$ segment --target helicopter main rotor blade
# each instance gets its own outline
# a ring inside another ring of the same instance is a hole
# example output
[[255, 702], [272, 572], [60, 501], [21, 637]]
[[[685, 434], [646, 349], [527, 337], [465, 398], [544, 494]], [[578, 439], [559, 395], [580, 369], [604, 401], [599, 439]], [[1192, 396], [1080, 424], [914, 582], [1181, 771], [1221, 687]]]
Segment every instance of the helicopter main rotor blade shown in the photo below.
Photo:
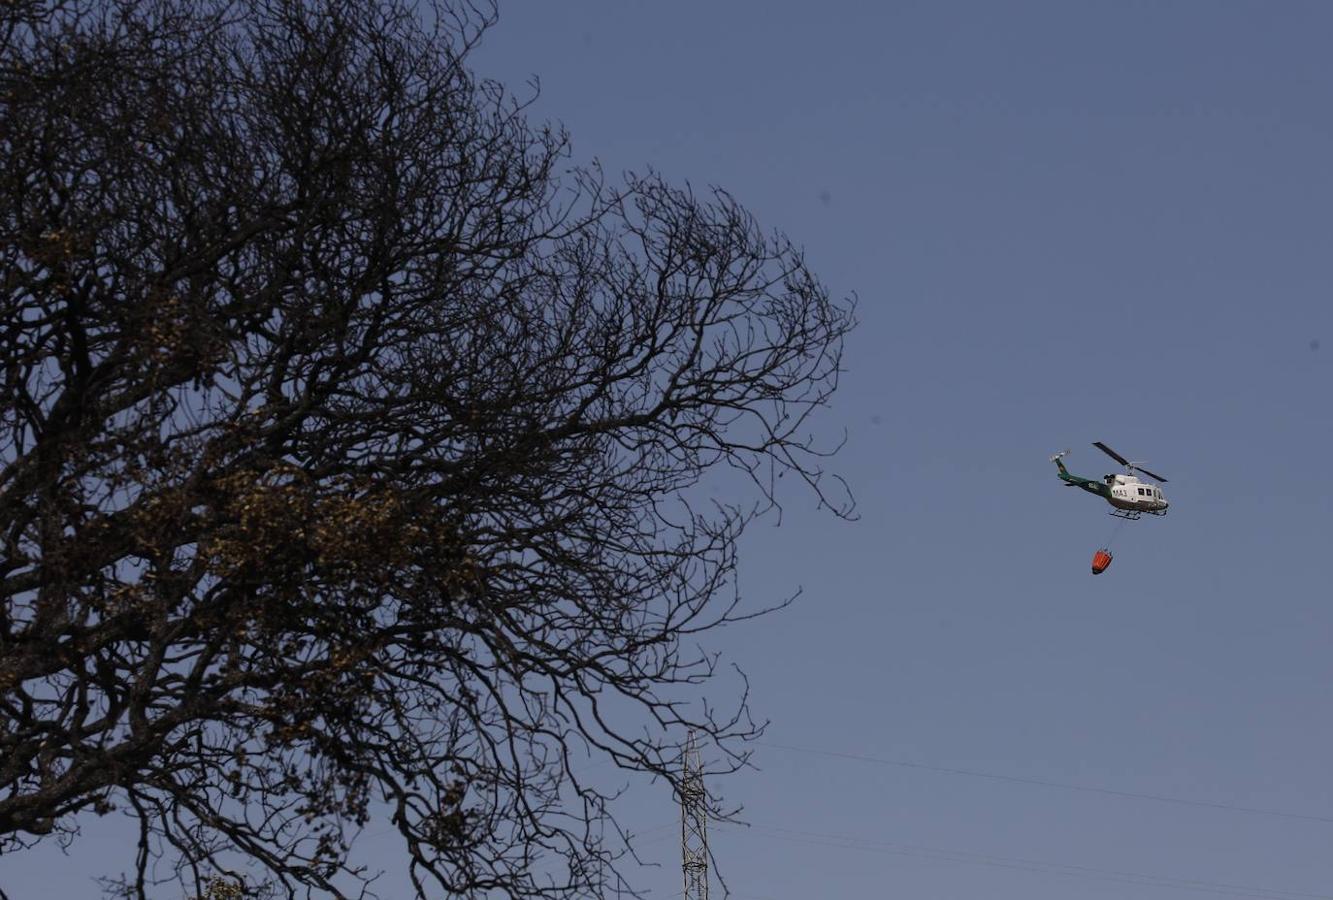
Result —
[[1098, 441], [1093, 443], [1093, 445], [1121, 464], [1129, 467], [1131, 464], [1128, 460], [1110, 448], [1102, 442]]
[[1161, 483], [1167, 483], [1167, 479], [1155, 474], [1154, 473], [1139, 466], [1132, 466], [1136, 471], [1140, 472]]

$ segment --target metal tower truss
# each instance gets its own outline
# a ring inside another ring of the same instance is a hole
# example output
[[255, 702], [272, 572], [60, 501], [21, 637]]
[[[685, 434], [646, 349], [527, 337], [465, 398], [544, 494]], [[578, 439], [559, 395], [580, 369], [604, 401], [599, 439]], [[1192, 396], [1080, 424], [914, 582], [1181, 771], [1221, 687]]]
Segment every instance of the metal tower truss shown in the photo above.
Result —
[[688, 735], [683, 756], [683, 776], [681, 790], [682, 832], [682, 861], [684, 880], [683, 900], [707, 900], [709, 884], [708, 866], [709, 856], [707, 837], [707, 797], [703, 779], [703, 762], [695, 734], [692, 730]]

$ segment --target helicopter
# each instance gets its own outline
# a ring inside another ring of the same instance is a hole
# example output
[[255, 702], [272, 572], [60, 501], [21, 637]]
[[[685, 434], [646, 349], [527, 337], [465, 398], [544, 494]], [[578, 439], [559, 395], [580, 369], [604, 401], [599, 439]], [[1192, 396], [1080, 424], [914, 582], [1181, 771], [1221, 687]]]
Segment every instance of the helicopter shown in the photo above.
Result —
[[1061, 460], [1072, 451], [1065, 450], [1055, 454], [1050, 459], [1058, 466], [1058, 476], [1067, 486], [1080, 488], [1104, 498], [1113, 508], [1110, 515], [1129, 520], [1137, 520], [1143, 515], [1164, 516], [1169, 505], [1158, 486], [1140, 480], [1135, 473], [1141, 473], [1159, 483], [1166, 483], [1167, 479], [1146, 470], [1140, 464], [1131, 462], [1100, 441], [1092, 445], [1126, 467], [1125, 474], [1107, 474], [1101, 480], [1085, 478], [1071, 474]]

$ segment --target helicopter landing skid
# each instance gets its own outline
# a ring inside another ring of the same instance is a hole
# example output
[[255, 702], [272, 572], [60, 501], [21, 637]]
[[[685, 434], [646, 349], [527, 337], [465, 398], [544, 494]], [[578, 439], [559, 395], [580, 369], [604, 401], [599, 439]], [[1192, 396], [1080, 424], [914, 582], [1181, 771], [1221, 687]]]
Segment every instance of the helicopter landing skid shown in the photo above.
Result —
[[1143, 514], [1160, 517], [1166, 515], [1166, 510], [1130, 510], [1114, 509], [1108, 514], [1112, 516], [1131, 521], [1137, 521]]

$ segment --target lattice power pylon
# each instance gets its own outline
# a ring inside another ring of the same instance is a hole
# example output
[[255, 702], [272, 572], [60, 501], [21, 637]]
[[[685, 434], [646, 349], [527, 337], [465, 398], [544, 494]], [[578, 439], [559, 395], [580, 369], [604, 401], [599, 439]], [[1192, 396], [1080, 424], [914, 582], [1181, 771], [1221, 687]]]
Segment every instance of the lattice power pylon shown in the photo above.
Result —
[[682, 831], [682, 861], [684, 880], [684, 900], [707, 900], [709, 887], [707, 829], [707, 799], [703, 778], [703, 762], [694, 732], [688, 734], [683, 757], [683, 775], [681, 791]]

